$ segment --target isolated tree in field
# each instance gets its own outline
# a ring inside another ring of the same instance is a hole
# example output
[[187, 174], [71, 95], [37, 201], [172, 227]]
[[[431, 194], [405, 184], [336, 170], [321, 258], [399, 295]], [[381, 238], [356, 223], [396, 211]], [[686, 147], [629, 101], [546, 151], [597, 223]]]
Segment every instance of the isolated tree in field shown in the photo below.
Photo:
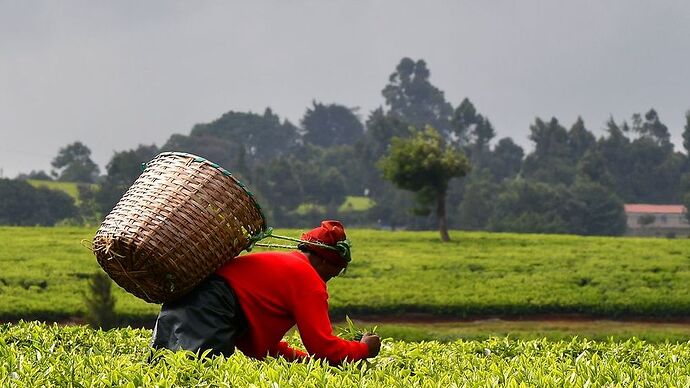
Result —
[[58, 180], [63, 181], [91, 183], [95, 182], [99, 172], [99, 168], [91, 159], [91, 150], [85, 145], [77, 141], [59, 150], [58, 154], [51, 163], [54, 168], [60, 171], [56, 173], [58, 176]]
[[453, 178], [465, 176], [469, 170], [469, 162], [461, 152], [451, 147], [445, 146], [440, 134], [431, 126], [422, 131], [416, 131], [412, 137], [408, 139], [394, 138], [388, 154], [380, 160], [379, 165], [385, 178], [401, 188], [415, 192], [418, 203], [428, 209], [435, 203], [439, 229], [442, 241], [449, 241], [446, 216], [446, 195], [449, 181]]
[[364, 128], [358, 117], [355, 115], [351, 109], [341, 105], [333, 104], [326, 105], [313, 101], [313, 108], [308, 108], [301, 122], [304, 133], [303, 138], [305, 142], [324, 147], [354, 144], [357, 140], [361, 138], [364, 132]]
[[409, 58], [403, 58], [398, 65], [395, 72], [390, 75], [389, 82], [381, 92], [384, 97], [392, 115], [401, 119], [418, 128], [423, 128], [428, 125], [435, 128], [447, 137], [450, 131], [450, 122], [453, 111], [452, 105], [445, 101], [444, 93], [429, 81], [430, 74], [425, 61], [420, 60], [416, 62]]

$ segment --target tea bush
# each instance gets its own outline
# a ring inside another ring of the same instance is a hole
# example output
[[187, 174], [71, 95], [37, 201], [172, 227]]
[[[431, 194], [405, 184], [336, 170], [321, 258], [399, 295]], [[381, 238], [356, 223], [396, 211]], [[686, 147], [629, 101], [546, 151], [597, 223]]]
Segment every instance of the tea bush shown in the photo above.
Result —
[[690, 386], [690, 343], [672, 344], [650, 344], [637, 340], [598, 342], [575, 338], [569, 341], [515, 340], [508, 338], [493, 338], [482, 341], [457, 341], [445, 344], [433, 341], [409, 343], [385, 339], [380, 355], [368, 362], [349, 363], [341, 367], [332, 367], [314, 360], [302, 363], [291, 363], [281, 359], [253, 360], [237, 352], [230, 357], [198, 358], [190, 353], [164, 350], [153, 353], [147, 344], [151, 334], [148, 330], [124, 328], [104, 332], [83, 326], [68, 327], [30, 322], [0, 325], [0, 387], [73, 386], [171, 387], [176, 386], [220, 387], [241, 386], [277, 387], [282, 386], [317, 387], [372, 387], [391, 386], [395, 387], [520, 386], [556, 387], [611, 386], [660, 387], [662, 386]]

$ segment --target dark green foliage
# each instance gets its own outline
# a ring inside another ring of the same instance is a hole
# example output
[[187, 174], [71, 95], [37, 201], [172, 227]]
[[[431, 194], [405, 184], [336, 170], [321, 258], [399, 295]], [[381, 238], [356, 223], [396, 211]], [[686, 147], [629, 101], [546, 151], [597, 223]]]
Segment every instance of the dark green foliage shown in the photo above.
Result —
[[379, 199], [385, 200], [385, 184], [380, 172], [375, 166], [378, 161], [389, 149], [392, 138], [396, 137], [403, 138], [409, 137], [412, 133], [412, 129], [409, 124], [379, 108], [371, 113], [366, 123], [367, 130], [364, 137], [355, 145], [355, 153], [357, 161], [361, 165], [356, 169], [356, 174], [362, 182], [363, 186], [378, 203]]
[[568, 144], [571, 156], [575, 161], [581, 158], [585, 153], [593, 148], [596, 144], [596, 140], [593, 134], [585, 128], [584, 122], [581, 117], [578, 117], [577, 121], [571, 128], [568, 133]]
[[556, 184], [562, 184], [569, 185], [573, 182], [575, 174], [575, 165], [571, 153], [568, 133], [564, 127], [562, 127], [556, 118], [552, 118], [548, 123], [537, 118], [534, 123], [530, 128], [531, 133], [529, 137], [535, 144], [535, 150], [524, 159], [523, 171], [524, 177], [538, 181]]
[[352, 110], [344, 106], [335, 104], [326, 105], [313, 101], [313, 108], [308, 108], [301, 122], [302, 127], [304, 131], [303, 139], [307, 143], [323, 147], [327, 147], [345, 145], [352, 145], [363, 136], [364, 128], [358, 117], [354, 114]]
[[466, 180], [466, 184], [463, 199], [457, 211], [457, 217], [459, 228], [473, 230], [484, 230], [493, 213], [496, 199], [498, 195], [499, 187], [493, 180], [491, 175], [488, 170], [474, 170]]
[[511, 182], [498, 197], [493, 215], [489, 223], [491, 229], [498, 231], [554, 233], [565, 233], [585, 235], [622, 235], [626, 227], [622, 202], [609, 190], [600, 184], [582, 178], [569, 188], [562, 185], [551, 186], [543, 183], [518, 180]]
[[490, 121], [485, 117], [478, 113], [475, 107], [469, 99], [465, 98], [454, 112], [451, 122], [452, 134], [449, 138], [449, 142], [464, 150], [468, 156], [473, 167], [476, 168], [488, 166], [491, 158], [489, 144], [496, 134]]
[[99, 168], [90, 158], [91, 152], [89, 148], [80, 142], [77, 141], [64, 147], [59, 150], [58, 154], [51, 163], [53, 167], [59, 170], [58, 176], [58, 180], [70, 182], [78, 182], [91, 183], [95, 182], [99, 172]]
[[489, 223], [490, 230], [501, 231], [549, 233], [567, 233], [568, 229], [567, 218], [569, 211], [568, 205], [571, 201], [571, 196], [563, 185], [551, 186], [544, 183], [521, 180], [516, 180], [507, 185], [506, 189], [500, 193], [496, 201], [496, 207]]
[[414, 224], [414, 220], [417, 219], [411, 210], [415, 205], [414, 197], [412, 193], [408, 191], [398, 189], [391, 182], [386, 182], [379, 191], [374, 207], [369, 211], [369, 215], [372, 221], [372, 224], [386, 229], [395, 230], [403, 226], [408, 227]]
[[154, 145], [140, 145], [135, 149], [119, 152], [115, 152], [113, 156], [106, 167], [107, 171], [107, 180], [113, 183], [130, 186], [142, 172], [142, 163], [147, 163], [159, 153], [158, 147]]
[[685, 114], [686, 123], [682, 134], [683, 142], [683, 146], [686, 152], [686, 156], [687, 158], [690, 153], [690, 110], [688, 110]]
[[20, 174], [14, 179], [23, 180], [27, 180], [31, 179], [36, 180], [49, 181], [53, 180], [53, 177], [52, 177], [44, 171], [43, 170], [35, 171], [37, 170], [33, 170], [26, 174]]
[[[273, 113], [271, 109], [267, 108], [262, 115], [251, 113], [236, 112], [230, 111], [211, 123], [197, 124], [193, 127], [190, 136], [192, 138], [205, 138], [209, 141], [224, 141], [229, 145], [241, 145], [244, 149], [244, 154], [240, 153], [234, 146], [222, 148], [231, 157], [235, 159], [228, 163], [224, 163], [224, 160], [207, 158], [224, 166], [233, 172], [241, 160], [250, 168], [278, 156], [293, 152], [298, 144], [298, 128], [286, 120], [281, 123], [279, 116]], [[170, 149], [170, 144], [166, 144], [163, 149]], [[203, 153], [201, 156], [208, 157]]]
[[492, 152], [488, 167], [495, 179], [499, 182], [506, 179], [515, 177], [521, 169], [522, 165], [522, 160], [524, 156], [524, 151], [520, 146], [514, 143], [512, 139], [509, 137], [500, 139]]
[[[678, 185], [684, 166], [684, 161], [681, 155], [673, 152], [673, 146], [668, 141], [667, 136], [668, 132], [665, 126], [660, 121], [658, 116], [654, 110], [650, 110], [643, 120], [641, 115], [635, 114], [632, 119], [633, 123], [632, 130], [625, 121], [619, 125], [612, 119], [607, 123], [608, 129], [608, 137], [600, 139], [598, 147], [605, 161], [606, 167], [613, 179], [614, 189], [617, 195], [625, 202], [640, 203], [673, 203], [679, 201]], [[628, 135], [637, 136], [631, 139]]]
[[234, 173], [245, 173], [246, 169], [246, 164], [242, 157], [244, 154], [244, 147], [241, 142], [233, 142], [232, 140], [220, 138], [216, 136], [208, 135], [191, 135], [187, 136], [177, 134], [170, 137], [166, 143], [161, 147], [161, 151], [174, 151], [185, 152], [201, 156], [220, 165]]
[[477, 123], [478, 115], [475, 107], [468, 98], [465, 98], [454, 111], [451, 122], [452, 128], [452, 132], [454, 135], [455, 141], [460, 147], [470, 143], [471, 131], [472, 127]]
[[[264, 165], [257, 168], [255, 174], [255, 186], [267, 202], [272, 204], [275, 220], [283, 225], [292, 225], [291, 220], [285, 218], [301, 204], [312, 204], [329, 206], [336, 208], [343, 202], [348, 191], [348, 182], [344, 173], [355, 173], [356, 171], [336, 168], [331, 163], [324, 163], [324, 158], [328, 158], [330, 153], [318, 147], [306, 146], [302, 154], [279, 157], [272, 159]], [[314, 215], [322, 218], [326, 215]], [[347, 150], [343, 150], [346, 155]]]
[[37, 225], [50, 226], [61, 220], [76, 217], [77, 211], [73, 199], [64, 192], [41, 187], [35, 188], [24, 181], [5, 179], [0, 179], [0, 225], [23, 225], [30, 226]]
[[606, 162], [601, 153], [597, 148], [592, 148], [585, 152], [584, 154], [577, 164], [577, 178], [584, 179], [594, 182], [596, 182], [608, 188], [613, 188], [614, 180], [607, 168]]
[[623, 235], [626, 229], [626, 218], [622, 201], [612, 192], [601, 184], [584, 179], [578, 181], [570, 188], [577, 206], [576, 216], [569, 219], [569, 233], [584, 235]]
[[95, 191], [88, 188], [80, 188], [80, 198], [92, 200], [93, 205], [98, 214], [102, 217], [108, 214], [128, 189], [134, 182], [142, 172], [142, 163], [147, 163], [159, 153], [159, 149], [154, 145], [146, 146], [141, 144], [135, 149], [115, 153], [107, 165], [107, 174], [105, 179]]
[[632, 117], [633, 126], [632, 127], [632, 131], [638, 133], [641, 138], [646, 138], [652, 140], [659, 146], [668, 150], [674, 148], [670, 142], [670, 134], [666, 125], [661, 122], [656, 111], [654, 109], [650, 109], [644, 116], [644, 120], [640, 114], [634, 114]]
[[88, 282], [88, 290], [83, 294], [84, 302], [86, 306], [86, 317], [89, 324], [94, 328], [100, 328], [106, 330], [115, 327], [117, 323], [117, 317], [114, 310], [116, 300], [112, 294], [111, 289], [112, 281], [105, 272], [98, 271], [91, 276]]

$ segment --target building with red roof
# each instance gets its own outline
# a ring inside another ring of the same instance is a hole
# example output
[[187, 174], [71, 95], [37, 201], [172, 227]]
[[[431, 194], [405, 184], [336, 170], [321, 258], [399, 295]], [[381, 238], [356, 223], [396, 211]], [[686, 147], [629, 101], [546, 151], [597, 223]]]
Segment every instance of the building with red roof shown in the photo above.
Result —
[[628, 234], [633, 235], [667, 236], [676, 235], [690, 235], [690, 224], [686, 216], [687, 209], [682, 205], [671, 204], [667, 205], [663, 204], [625, 204], [624, 208], [627, 219]]

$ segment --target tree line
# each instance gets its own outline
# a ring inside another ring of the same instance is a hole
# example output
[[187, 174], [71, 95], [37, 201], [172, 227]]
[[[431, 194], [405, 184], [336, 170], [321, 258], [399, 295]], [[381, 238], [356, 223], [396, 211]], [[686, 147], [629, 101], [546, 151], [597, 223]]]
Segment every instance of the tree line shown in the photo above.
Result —
[[[349, 225], [417, 229], [458, 229], [598, 235], [619, 235], [625, 232], [624, 203], [689, 203], [690, 181], [690, 112], [686, 113], [683, 141], [684, 154], [674, 150], [667, 127], [653, 108], [624, 120], [608, 119], [603, 136], [597, 137], [581, 118], [569, 125], [554, 118], [536, 118], [528, 130], [533, 150], [528, 154], [509, 137], [496, 139], [496, 132], [487, 114], [480, 113], [468, 97], [455, 106], [447, 101], [443, 91], [431, 83], [430, 72], [424, 60], [401, 59], [381, 91], [385, 104], [363, 116], [356, 108], [314, 101], [297, 124], [281, 118], [268, 107], [263, 113], [229, 111], [214, 121], [194, 125], [189, 134], [174, 134], [162, 145], [141, 145], [135, 149], [115, 152], [101, 176], [87, 146], [77, 142], [60, 149], [53, 163], [53, 179], [97, 183], [80, 186], [80, 204], [71, 217], [76, 222], [99, 219], [107, 213], [141, 172], [140, 165], [163, 151], [181, 151], [200, 155], [230, 170], [251, 188], [267, 213], [271, 226], [304, 227], [327, 217], [339, 218]], [[373, 206], [363, 210], [341, 208], [349, 196], [369, 198]], [[48, 178], [48, 173], [34, 171], [19, 178]], [[9, 223], [0, 210], [0, 222]], [[0, 189], [9, 182], [0, 180]]]

